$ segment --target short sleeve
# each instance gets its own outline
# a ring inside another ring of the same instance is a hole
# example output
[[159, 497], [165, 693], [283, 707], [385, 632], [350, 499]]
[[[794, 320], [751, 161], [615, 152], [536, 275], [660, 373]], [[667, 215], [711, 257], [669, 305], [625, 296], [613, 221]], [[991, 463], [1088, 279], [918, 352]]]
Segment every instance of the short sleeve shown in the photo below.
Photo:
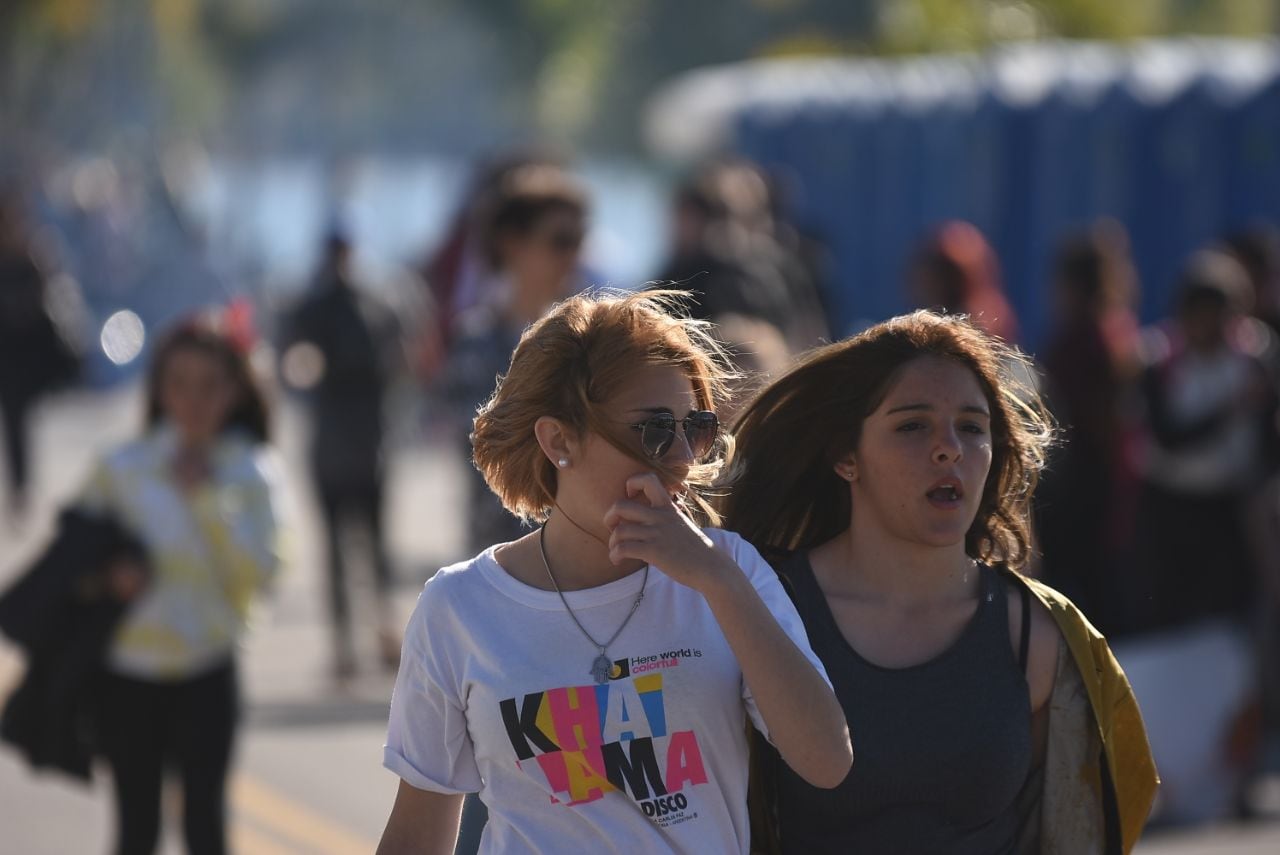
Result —
[[406, 631], [401, 662], [393, 691], [383, 765], [415, 788], [442, 793], [466, 793], [480, 791], [481, 783], [462, 701], [452, 680], [442, 679], [441, 648], [449, 640], [431, 638], [427, 617], [428, 601], [433, 593], [429, 582], [422, 594]]
[[[715, 543], [731, 555], [751, 581], [758, 595], [783, 631], [830, 686], [830, 680], [820, 660], [811, 648], [804, 625], [795, 607], [774, 570], [753, 546], [734, 533], [708, 530]], [[746, 709], [756, 729], [768, 739], [770, 734], [744, 679], [742, 686], [742, 695]]]

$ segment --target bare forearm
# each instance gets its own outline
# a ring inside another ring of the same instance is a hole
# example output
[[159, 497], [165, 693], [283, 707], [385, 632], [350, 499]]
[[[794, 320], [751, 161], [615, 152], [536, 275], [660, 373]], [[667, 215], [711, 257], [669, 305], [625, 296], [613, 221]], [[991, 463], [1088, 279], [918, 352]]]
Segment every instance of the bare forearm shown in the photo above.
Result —
[[848, 773], [853, 757], [845, 716], [832, 690], [774, 619], [746, 576], [736, 571], [722, 574], [719, 582], [703, 592], [742, 669], [745, 681], [769, 730], [770, 739], [791, 768], [815, 786], [831, 788], [839, 784]]
[[673, 505], [669, 493], [655, 474], [647, 473], [627, 479], [627, 499], [615, 502], [603, 519], [610, 532], [610, 558], [616, 563], [626, 559], [638, 559], [662, 568], [670, 578], [703, 594], [736, 657], [772, 741], [788, 764], [814, 786], [835, 787], [847, 774], [853, 757], [843, 713], [830, 687], [780, 627], [737, 562]]
[[401, 781], [390, 816], [375, 855], [452, 855], [457, 840], [463, 796], [433, 793], [417, 789]]

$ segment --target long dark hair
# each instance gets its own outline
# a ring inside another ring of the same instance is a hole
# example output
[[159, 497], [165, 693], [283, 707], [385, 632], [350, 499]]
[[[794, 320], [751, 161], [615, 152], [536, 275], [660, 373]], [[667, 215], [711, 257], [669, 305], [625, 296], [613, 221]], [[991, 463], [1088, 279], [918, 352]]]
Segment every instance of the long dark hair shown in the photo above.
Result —
[[857, 449], [864, 421], [880, 405], [903, 367], [919, 357], [934, 356], [954, 360], [972, 371], [991, 409], [992, 462], [975, 520], [966, 535], [966, 552], [980, 561], [1000, 561], [1017, 570], [1031, 557], [1030, 502], [1053, 433], [1050, 418], [1037, 394], [1015, 375], [1027, 363], [1021, 355], [959, 317], [920, 311], [878, 324], [856, 336], [812, 350], [793, 369], [761, 390], [736, 419], [734, 449], [722, 486], [727, 492], [721, 502], [725, 526], [739, 533], [767, 555], [815, 547], [848, 528], [852, 510], [847, 484], [832, 471], [835, 462]]
[[221, 432], [236, 428], [244, 430], [260, 442], [269, 442], [269, 409], [264, 395], [252, 372], [246, 352], [214, 321], [203, 316], [183, 321], [168, 333], [158, 345], [150, 363], [147, 380], [146, 425], [151, 430], [165, 419], [160, 397], [163, 373], [170, 358], [177, 352], [190, 349], [209, 356], [222, 365], [239, 391], [239, 398], [227, 417]]

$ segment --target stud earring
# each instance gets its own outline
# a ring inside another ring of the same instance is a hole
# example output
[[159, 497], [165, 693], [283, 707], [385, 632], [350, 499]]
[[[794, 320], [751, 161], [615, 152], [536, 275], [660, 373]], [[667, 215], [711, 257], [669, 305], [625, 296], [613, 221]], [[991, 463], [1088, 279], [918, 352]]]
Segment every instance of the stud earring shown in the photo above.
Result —
[[569, 459], [561, 457], [557, 462], [559, 467], [563, 469], [568, 467], [569, 463]]

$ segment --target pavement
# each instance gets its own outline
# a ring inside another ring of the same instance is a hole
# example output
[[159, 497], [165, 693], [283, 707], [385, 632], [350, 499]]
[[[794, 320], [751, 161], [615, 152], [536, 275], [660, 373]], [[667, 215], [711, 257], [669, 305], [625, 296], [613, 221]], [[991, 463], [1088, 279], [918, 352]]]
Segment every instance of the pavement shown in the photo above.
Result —
[[[305, 430], [301, 412], [286, 400], [277, 412], [276, 435], [290, 476], [287, 492], [293, 522], [291, 559], [272, 598], [255, 616], [241, 660], [246, 713], [231, 788], [232, 850], [241, 855], [343, 855], [373, 852], [395, 794], [397, 778], [381, 768], [381, 751], [393, 676], [377, 664], [370, 582], [353, 584], [360, 668], [354, 679], [338, 682], [331, 675], [319, 526], [301, 467]], [[36, 414], [35, 473], [40, 486], [26, 524], [20, 530], [0, 528], [0, 589], [48, 537], [52, 514], [77, 488], [99, 451], [134, 435], [142, 409], [137, 388], [70, 394], [45, 402]], [[408, 429], [392, 448], [389, 485], [388, 542], [398, 581], [395, 607], [406, 618], [422, 582], [439, 566], [462, 557], [461, 493], [465, 465], [453, 447], [428, 442]], [[109, 852], [113, 824], [105, 769], [88, 788], [56, 774], [32, 774], [11, 750], [0, 746], [0, 852], [16, 855], [56, 855]], [[1280, 822], [1150, 834], [1138, 847], [1139, 855], [1274, 855], [1280, 851]], [[21, 656], [0, 638], [0, 699], [21, 673]], [[179, 793], [166, 792], [166, 829], [162, 855], [182, 852], [175, 822]]]

